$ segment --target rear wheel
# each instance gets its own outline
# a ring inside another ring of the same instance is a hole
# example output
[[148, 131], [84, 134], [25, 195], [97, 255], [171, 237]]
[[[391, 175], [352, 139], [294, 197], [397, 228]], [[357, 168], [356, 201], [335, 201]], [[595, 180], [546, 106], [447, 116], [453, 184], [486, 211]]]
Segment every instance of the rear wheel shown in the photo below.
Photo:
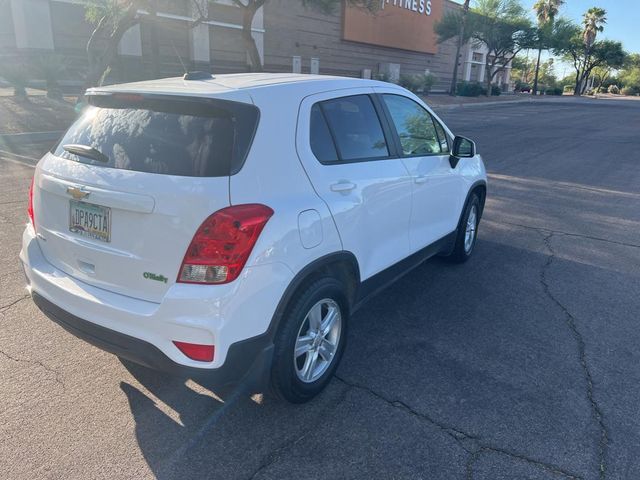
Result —
[[467, 261], [474, 249], [477, 238], [477, 234], [480, 217], [480, 201], [478, 195], [474, 193], [469, 199], [466, 206], [459, 224], [454, 248], [451, 254], [445, 258], [451, 262], [460, 263]]
[[274, 392], [281, 398], [293, 403], [302, 403], [310, 400], [324, 389], [331, 379], [341, 358], [345, 345], [348, 310], [342, 284], [336, 279], [326, 277], [315, 281], [302, 290], [291, 307], [286, 313], [275, 341], [275, 346], [271, 380]]

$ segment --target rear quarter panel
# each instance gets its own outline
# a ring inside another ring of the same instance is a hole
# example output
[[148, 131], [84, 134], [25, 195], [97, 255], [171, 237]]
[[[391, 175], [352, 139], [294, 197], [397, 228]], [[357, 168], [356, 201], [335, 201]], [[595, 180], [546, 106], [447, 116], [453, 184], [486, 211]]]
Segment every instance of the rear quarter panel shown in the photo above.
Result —
[[[291, 84], [252, 90], [253, 102], [260, 110], [260, 121], [251, 149], [243, 167], [238, 173], [230, 177], [230, 204], [261, 203], [273, 208], [274, 214], [265, 227], [247, 263], [248, 267], [276, 262], [284, 264], [295, 274], [316, 259], [328, 254], [342, 250], [342, 245], [330, 212], [326, 205], [315, 192], [297, 157], [295, 143], [299, 105], [309, 87], [305, 85]], [[308, 242], [309, 231], [316, 241]]]

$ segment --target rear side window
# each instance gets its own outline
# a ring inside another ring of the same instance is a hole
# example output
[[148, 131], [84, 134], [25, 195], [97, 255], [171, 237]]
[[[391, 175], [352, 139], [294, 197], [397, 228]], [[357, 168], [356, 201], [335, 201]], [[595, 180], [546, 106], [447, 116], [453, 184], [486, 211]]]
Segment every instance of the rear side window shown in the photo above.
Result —
[[314, 104], [311, 110], [310, 129], [310, 141], [312, 150], [317, 159], [323, 163], [334, 163], [338, 161], [337, 152], [331, 134], [319, 104]]
[[[235, 102], [207, 99], [180, 99], [155, 96], [142, 97], [134, 95], [90, 96], [90, 105], [79, 119], [73, 124], [53, 151], [55, 155], [82, 163], [132, 171], [182, 176], [205, 177], [226, 176], [237, 172], [241, 167], [251, 144], [258, 120], [258, 110], [254, 106]], [[65, 145], [79, 145], [93, 148], [103, 155], [102, 161], [65, 150]]]
[[[389, 156], [389, 152], [381, 124], [373, 103], [368, 95], [359, 95], [327, 100], [317, 104], [322, 112], [335, 142], [335, 146], [340, 161], [352, 161], [385, 158]], [[317, 144], [321, 141], [318, 137], [314, 139], [314, 131], [312, 128], [312, 144]]]

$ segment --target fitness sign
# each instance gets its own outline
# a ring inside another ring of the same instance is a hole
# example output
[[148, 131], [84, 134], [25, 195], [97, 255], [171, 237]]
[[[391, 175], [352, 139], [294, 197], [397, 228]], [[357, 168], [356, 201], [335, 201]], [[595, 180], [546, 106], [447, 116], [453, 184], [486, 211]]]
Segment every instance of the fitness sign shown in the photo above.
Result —
[[343, 40], [420, 52], [434, 54], [438, 52], [437, 38], [434, 29], [435, 23], [442, 18], [444, 7], [444, 0], [381, 0], [380, 8], [373, 12], [354, 6], [350, 6], [345, 2], [343, 21]]

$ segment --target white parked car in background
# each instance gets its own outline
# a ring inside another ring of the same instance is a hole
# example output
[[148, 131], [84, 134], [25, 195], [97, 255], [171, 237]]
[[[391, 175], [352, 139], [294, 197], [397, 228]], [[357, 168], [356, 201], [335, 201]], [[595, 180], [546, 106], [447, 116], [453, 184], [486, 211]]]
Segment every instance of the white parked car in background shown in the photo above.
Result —
[[20, 256], [34, 301], [46, 315], [77, 336], [119, 356], [154, 368], [196, 376], [203, 375], [220, 384], [268, 378], [277, 395], [292, 402], [304, 402], [319, 393], [331, 379], [344, 350], [350, 316], [369, 296], [436, 253], [460, 262], [472, 255], [486, 194], [486, 172], [472, 141], [454, 135], [422, 101], [407, 90], [388, 83], [335, 77], [282, 74], [195, 75], [92, 89], [86, 94], [90, 105], [36, 169], [30, 195], [29, 216]]

